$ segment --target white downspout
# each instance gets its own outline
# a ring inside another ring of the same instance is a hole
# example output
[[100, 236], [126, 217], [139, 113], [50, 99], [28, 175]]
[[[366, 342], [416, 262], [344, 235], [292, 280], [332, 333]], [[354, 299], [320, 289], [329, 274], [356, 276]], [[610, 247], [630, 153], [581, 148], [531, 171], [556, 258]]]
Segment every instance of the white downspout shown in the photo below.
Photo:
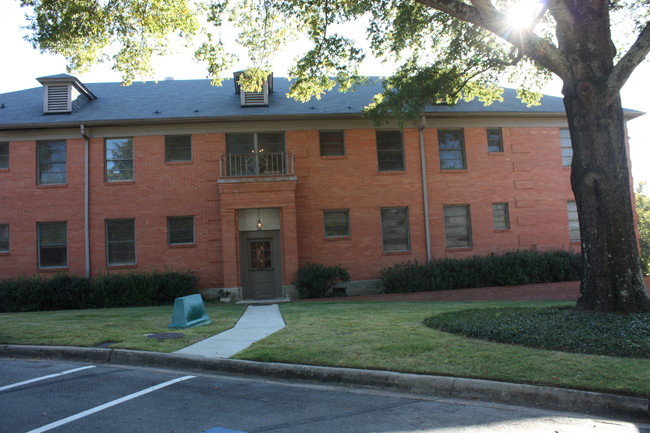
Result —
[[425, 116], [421, 116], [419, 128], [420, 151], [421, 161], [422, 182], [424, 214], [425, 230], [426, 246], [427, 262], [431, 262], [432, 260], [429, 215], [429, 209], [428, 188], [426, 164], [425, 153], [425, 145], [424, 132], [426, 125], [426, 120]]
[[89, 136], [85, 133], [85, 124], [80, 124], [80, 133], [84, 140], [84, 231], [85, 253], [85, 274], [86, 278], [90, 278], [91, 274], [90, 255], [89, 232]]

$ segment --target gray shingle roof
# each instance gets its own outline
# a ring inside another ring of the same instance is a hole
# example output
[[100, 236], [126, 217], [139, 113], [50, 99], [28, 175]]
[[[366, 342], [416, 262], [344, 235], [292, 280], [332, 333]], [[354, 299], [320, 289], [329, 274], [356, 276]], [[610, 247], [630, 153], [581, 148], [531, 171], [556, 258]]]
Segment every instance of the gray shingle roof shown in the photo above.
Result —
[[[372, 101], [372, 97], [381, 91], [381, 84], [376, 80], [371, 84], [358, 87], [355, 91], [344, 93], [333, 90], [318, 100], [301, 103], [286, 97], [290, 82], [285, 78], [274, 78], [274, 93], [270, 95], [269, 107], [241, 107], [239, 97], [235, 94], [232, 80], [226, 80], [222, 87], [212, 86], [209, 80], [171, 80], [135, 83], [130, 86], [122, 86], [118, 83], [91, 83], [85, 85], [98, 99], [89, 102], [78, 111], [67, 114], [43, 114], [43, 92], [42, 87], [0, 94], [0, 128], [59, 126], [85, 124], [111, 124], [127, 122], [179, 122], [187, 120], [198, 120], [254, 118], [314, 118], [324, 116], [338, 116], [359, 115], [364, 107]], [[529, 108], [516, 99], [514, 89], [505, 89], [504, 102], [496, 103], [486, 107], [480, 101], [464, 102], [452, 106], [440, 105], [427, 107], [426, 113], [452, 114], [456, 113], [551, 114], [560, 115], [565, 112], [561, 97], [543, 96], [542, 105]]]

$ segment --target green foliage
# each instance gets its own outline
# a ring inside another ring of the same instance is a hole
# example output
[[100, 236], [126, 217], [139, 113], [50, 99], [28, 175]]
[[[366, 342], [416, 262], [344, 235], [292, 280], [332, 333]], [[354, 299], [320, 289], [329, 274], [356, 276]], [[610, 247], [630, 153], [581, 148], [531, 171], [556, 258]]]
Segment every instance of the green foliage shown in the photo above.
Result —
[[650, 313], [621, 315], [586, 312], [567, 307], [525, 308], [508, 307], [510, 308], [478, 309], [441, 313], [425, 319], [425, 325], [443, 331], [500, 343], [513, 344], [558, 351], [628, 357], [650, 358]]
[[581, 280], [582, 261], [579, 255], [563, 251], [541, 253], [533, 250], [520, 250], [501, 255], [475, 256], [463, 259], [443, 259], [423, 264], [407, 262], [383, 269], [381, 273], [381, 287], [385, 293], [398, 293], [473, 288]]
[[641, 260], [643, 269], [646, 274], [650, 274], [650, 198], [646, 195], [644, 193], [645, 182], [640, 182], [636, 191], [636, 209], [638, 217], [639, 238], [641, 253]]
[[322, 298], [328, 295], [333, 286], [340, 282], [349, 281], [350, 277], [348, 271], [340, 265], [331, 266], [327, 266], [320, 264], [312, 263], [308, 263], [298, 270], [295, 283], [296, 287], [301, 298]]
[[175, 298], [195, 293], [197, 278], [192, 272], [149, 272], [118, 274], [107, 274], [94, 279], [88, 279], [72, 275], [58, 274], [51, 278], [25, 277], [14, 279], [0, 280], [0, 312], [16, 312], [118, 307], [149, 306], [172, 302]]

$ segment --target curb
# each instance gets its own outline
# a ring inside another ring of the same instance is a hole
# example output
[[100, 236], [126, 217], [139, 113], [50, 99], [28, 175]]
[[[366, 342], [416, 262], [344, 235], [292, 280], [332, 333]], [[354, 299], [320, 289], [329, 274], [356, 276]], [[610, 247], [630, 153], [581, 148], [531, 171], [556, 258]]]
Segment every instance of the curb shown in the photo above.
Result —
[[340, 385], [353, 385], [420, 395], [465, 399], [469, 399], [546, 409], [567, 411], [643, 421], [650, 421], [650, 399], [585, 391], [483, 380], [346, 368], [259, 362], [130, 350], [55, 346], [0, 345], [0, 357], [41, 358], [109, 364], [174, 369], [196, 372], [223, 373], [279, 379], [290, 379]]

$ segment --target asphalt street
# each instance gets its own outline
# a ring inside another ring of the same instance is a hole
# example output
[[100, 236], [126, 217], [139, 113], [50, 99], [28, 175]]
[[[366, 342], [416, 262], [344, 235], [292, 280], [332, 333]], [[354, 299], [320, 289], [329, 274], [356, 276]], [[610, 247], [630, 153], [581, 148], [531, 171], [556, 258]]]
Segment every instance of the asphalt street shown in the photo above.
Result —
[[650, 433], [650, 425], [568, 413], [467, 400], [440, 398], [341, 386], [323, 386], [310, 383], [194, 373], [168, 370], [46, 360], [0, 359], [0, 433], [70, 432], [153, 433], [314, 432], [380, 432], [385, 433], [430, 432], [506, 432], [549, 433], [588, 432], [599, 433], [619, 432]]

